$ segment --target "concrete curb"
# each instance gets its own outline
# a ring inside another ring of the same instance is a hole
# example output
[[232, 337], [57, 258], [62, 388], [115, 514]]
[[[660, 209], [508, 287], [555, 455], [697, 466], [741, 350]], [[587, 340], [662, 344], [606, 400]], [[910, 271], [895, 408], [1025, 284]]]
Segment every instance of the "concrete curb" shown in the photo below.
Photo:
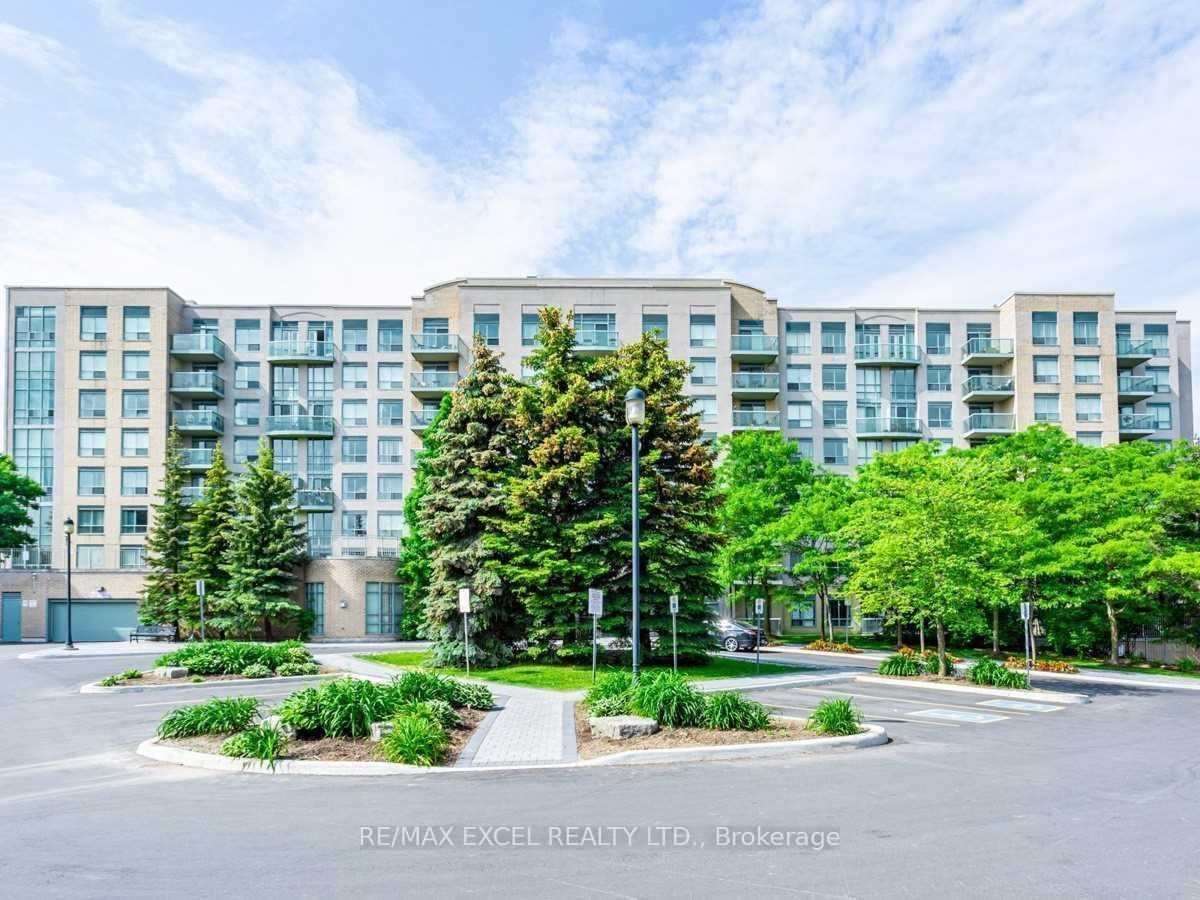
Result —
[[273, 769], [257, 761], [232, 758], [164, 745], [157, 736], [143, 741], [135, 751], [141, 756], [161, 762], [220, 772], [277, 775], [360, 776], [384, 776], [485, 773], [527, 770], [580, 768], [613, 765], [638, 765], [731, 759], [774, 758], [798, 754], [813, 755], [859, 749], [889, 743], [888, 735], [880, 725], [866, 725], [864, 731], [856, 735], [795, 741], [786, 741], [646, 750], [632, 750], [589, 760], [535, 765], [493, 765], [477, 767], [424, 767], [371, 761], [347, 762], [304, 760], [280, 760]]
[[737, 678], [731, 679], [696, 680], [691, 683], [698, 692], [705, 693], [753, 690], [796, 685], [821, 685], [851, 680], [857, 677], [853, 672], [847, 673], [833, 673], [826, 675], [785, 675]]
[[853, 680], [870, 684], [896, 685], [900, 684], [925, 689], [1004, 697], [1068, 705], [1092, 703], [1091, 698], [1083, 694], [1035, 689], [1025, 690], [919, 681], [911, 678], [877, 676], [879, 675], [857, 675]]
[[195, 688], [286, 683], [337, 678], [346, 676], [342, 672], [311, 675], [281, 676], [255, 679], [245, 678], [214, 681], [192, 682], [185, 678], [177, 679], [181, 683], [161, 684], [103, 686], [96, 682], [82, 685], [79, 692], [83, 694], [100, 694], [133, 693], [162, 689]]

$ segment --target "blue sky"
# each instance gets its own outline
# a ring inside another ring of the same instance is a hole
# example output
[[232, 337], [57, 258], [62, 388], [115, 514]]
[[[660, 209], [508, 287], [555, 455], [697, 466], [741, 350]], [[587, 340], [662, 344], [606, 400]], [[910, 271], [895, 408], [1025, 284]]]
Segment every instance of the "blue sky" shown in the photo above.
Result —
[[763, 287], [786, 304], [983, 305], [1017, 290], [1114, 290], [1125, 307], [1200, 309], [1200, 6], [1192, 0], [871, 3], [770, 0], [759, 2], [479, 2], [119, 2], [0, 2], [0, 278], [6, 283], [168, 284], [197, 302], [351, 300], [386, 305], [439, 280], [466, 274], [680, 275], [733, 277]]

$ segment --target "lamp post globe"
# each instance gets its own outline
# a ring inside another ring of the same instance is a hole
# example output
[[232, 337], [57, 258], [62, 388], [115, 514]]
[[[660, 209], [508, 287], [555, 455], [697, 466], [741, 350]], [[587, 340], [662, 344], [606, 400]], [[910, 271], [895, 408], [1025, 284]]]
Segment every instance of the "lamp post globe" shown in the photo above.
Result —
[[632, 674], [635, 681], [640, 675], [640, 533], [638, 488], [639, 482], [640, 447], [638, 429], [645, 421], [646, 406], [645, 401], [646, 395], [640, 388], [634, 387], [628, 391], [625, 397], [625, 419], [631, 430], [631, 460], [632, 464], [631, 481], [631, 603]]

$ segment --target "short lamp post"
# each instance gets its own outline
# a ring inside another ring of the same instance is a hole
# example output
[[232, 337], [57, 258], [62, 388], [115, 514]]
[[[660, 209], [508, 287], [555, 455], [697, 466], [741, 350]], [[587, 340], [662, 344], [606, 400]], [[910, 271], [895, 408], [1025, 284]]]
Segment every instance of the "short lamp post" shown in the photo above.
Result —
[[63, 522], [66, 545], [66, 590], [67, 612], [67, 630], [65, 650], [77, 650], [73, 643], [72, 622], [72, 591], [71, 578], [72, 536], [75, 530], [75, 524], [72, 518], [68, 517]]
[[625, 415], [627, 424], [631, 427], [631, 454], [632, 460], [631, 493], [632, 514], [631, 523], [632, 553], [632, 594], [631, 598], [632, 622], [632, 677], [637, 680], [640, 673], [640, 569], [639, 476], [640, 449], [638, 429], [645, 421], [645, 392], [636, 387], [629, 390], [625, 397]]

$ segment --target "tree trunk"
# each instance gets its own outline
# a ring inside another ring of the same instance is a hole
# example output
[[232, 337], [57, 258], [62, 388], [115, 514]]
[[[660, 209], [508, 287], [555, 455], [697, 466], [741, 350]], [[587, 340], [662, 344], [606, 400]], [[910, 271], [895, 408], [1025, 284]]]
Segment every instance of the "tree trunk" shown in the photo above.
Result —
[[829, 604], [827, 593], [818, 593], [818, 598], [820, 605], [820, 609], [814, 611], [817, 615], [818, 621], [819, 635], [821, 640], [827, 640], [826, 627], [826, 617]]
[[270, 617], [264, 616], [263, 623], [264, 637], [266, 641], [272, 641], [273, 639], [272, 626]]
[[896, 649], [899, 650], [903, 645], [903, 622], [897, 617], [896, 628]]
[[1000, 615], [998, 605], [993, 608], [992, 627], [992, 656], [998, 658], [1000, 653], [999, 640]]
[[1118, 629], [1118, 625], [1116, 611], [1111, 602], [1105, 601], [1106, 611], [1109, 624], [1110, 648], [1110, 656], [1109, 660], [1111, 664], [1116, 665], [1119, 663], [1118, 656], [1118, 644], [1119, 640]]
[[922, 656], [925, 652], [926, 648], [925, 622], [924, 617], [921, 617], [919, 621], [919, 646]]
[[939, 675], [944, 677], [947, 673], [946, 658], [946, 650], [945, 629], [941, 618], [937, 617], [935, 620], [937, 639], [938, 655], [938, 667]]

